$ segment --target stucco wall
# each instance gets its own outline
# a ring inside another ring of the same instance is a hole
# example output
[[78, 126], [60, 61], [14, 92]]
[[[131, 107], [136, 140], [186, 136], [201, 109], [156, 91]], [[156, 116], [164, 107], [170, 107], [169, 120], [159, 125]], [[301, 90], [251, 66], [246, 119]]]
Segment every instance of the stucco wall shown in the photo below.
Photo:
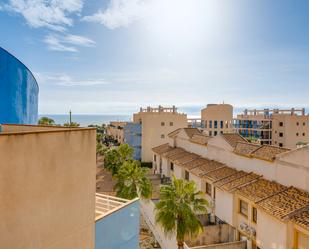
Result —
[[217, 216], [222, 220], [226, 222], [231, 225], [235, 225], [233, 223], [233, 195], [227, 192], [221, 190], [217, 188], [216, 190], [215, 211], [216, 216]]
[[30, 124], [34, 124], [37, 123], [38, 113], [38, 96], [39, 88], [35, 79], [27, 67], [12, 55], [0, 47], [0, 98], [1, 102], [0, 109], [0, 123]]
[[95, 231], [96, 236], [95, 241], [95, 249], [137, 249], [139, 246], [139, 221], [140, 217], [139, 200], [132, 203], [103, 218], [97, 221], [96, 220]]
[[0, 135], [0, 249], [6, 249], [92, 249], [94, 245], [95, 184], [96, 152], [96, 130], [70, 130], [47, 133], [47, 132], [23, 134]]
[[[169, 142], [168, 134], [176, 129], [181, 128], [187, 127], [187, 117], [185, 114], [175, 113], [170, 113], [160, 112], [162, 113], [154, 112], [155, 113], [149, 112], [140, 113], [134, 114], [133, 119], [134, 122], [139, 122], [140, 119], [142, 123], [142, 138], [141, 144], [142, 148], [141, 155], [141, 160], [147, 162], [152, 162], [152, 148], [160, 145]], [[161, 126], [161, 122], [164, 122], [164, 126]], [[174, 125], [169, 125], [171, 121]], [[161, 137], [162, 134], [165, 137]]]
[[288, 249], [287, 246], [287, 224], [283, 223], [262, 211], [261, 212], [258, 208], [258, 214], [257, 233], [256, 237], [257, 245], [264, 249]]

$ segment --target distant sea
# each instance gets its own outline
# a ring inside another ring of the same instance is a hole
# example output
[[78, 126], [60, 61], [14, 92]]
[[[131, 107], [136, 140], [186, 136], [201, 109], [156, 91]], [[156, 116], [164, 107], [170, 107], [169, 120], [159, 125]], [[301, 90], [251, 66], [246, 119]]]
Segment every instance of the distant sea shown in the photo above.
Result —
[[[92, 124], [97, 125], [107, 124], [111, 121], [130, 121], [131, 117], [130, 115], [90, 115], [72, 114], [72, 122], [76, 122], [80, 124], [80, 126], [87, 126]], [[67, 122], [69, 122], [69, 115], [59, 114], [40, 114], [39, 117], [48, 117], [54, 120], [56, 124], [58, 124], [62, 125]]]

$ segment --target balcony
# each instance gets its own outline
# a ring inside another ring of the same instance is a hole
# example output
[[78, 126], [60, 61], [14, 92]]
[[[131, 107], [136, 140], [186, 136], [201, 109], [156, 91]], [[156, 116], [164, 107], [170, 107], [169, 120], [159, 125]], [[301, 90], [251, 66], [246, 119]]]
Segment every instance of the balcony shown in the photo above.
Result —
[[139, 224], [140, 214], [139, 203], [138, 198], [132, 200], [128, 200], [112, 196], [101, 194], [96, 194], [95, 223], [95, 249], [108, 249], [112, 248], [123, 249], [133, 249], [138, 248], [139, 240]]

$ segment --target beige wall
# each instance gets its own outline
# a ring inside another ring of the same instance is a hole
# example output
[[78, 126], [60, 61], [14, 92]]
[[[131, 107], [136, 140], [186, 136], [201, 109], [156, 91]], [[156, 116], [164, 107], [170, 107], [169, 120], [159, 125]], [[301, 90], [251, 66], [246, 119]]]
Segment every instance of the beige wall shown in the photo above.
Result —
[[[276, 146], [280, 146], [290, 148], [296, 148], [297, 142], [304, 142], [309, 143], [309, 115], [295, 115], [279, 114], [277, 115], [273, 115], [272, 122], [272, 144]], [[283, 122], [283, 126], [279, 126], [280, 122]], [[280, 133], [282, 133], [283, 137], [280, 137]], [[298, 137], [297, 135], [298, 132]], [[304, 132], [304, 137], [303, 135]]]
[[261, 249], [291, 249], [286, 247], [288, 242], [287, 239], [288, 228], [287, 224], [280, 221], [273, 217], [258, 209], [257, 217], [258, 216], [257, 234], [256, 238], [257, 244]]
[[67, 129], [62, 131], [29, 133], [19, 134], [21, 133], [7, 135], [3, 133], [0, 136], [0, 237], [0, 249], [6, 249], [93, 249], [94, 245], [95, 175], [96, 159], [95, 155], [96, 131], [92, 129]]
[[124, 143], [124, 129], [123, 129], [126, 124], [126, 122], [116, 122], [112, 121], [114, 122], [110, 122], [110, 124], [107, 128], [107, 134], [111, 136], [115, 139], [120, 143]]
[[[209, 134], [210, 135], [214, 136], [216, 131], [218, 135], [221, 132], [227, 133], [228, 132], [232, 132], [233, 130], [232, 122], [233, 118], [233, 106], [228, 104], [210, 104], [205, 108], [201, 110], [201, 118], [202, 122], [206, 123], [207, 120], [207, 125], [205, 125], [205, 129]], [[215, 121], [217, 121], [217, 127], [216, 129], [214, 125]], [[221, 129], [220, 122], [221, 121], [223, 121], [223, 126]], [[212, 121], [212, 127], [209, 126], [209, 121]]]
[[219, 190], [221, 189], [216, 188], [215, 210], [215, 214], [222, 220], [233, 226], [234, 225], [233, 218], [233, 210], [234, 212], [233, 205], [233, 195], [225, 191]]
[[[168, 112], [141, 112], [133, 115], [133, 122], [142, 122], [142, 161], [148, 162], [152, 162], [152, 148], [165, 143], [169, 142], [168, 134], [173, 131], [179, 128], [183, 128], [187, 127], [187, 115], [178, 113]], [[164, 126], [161, 125], [161, 122], [164, 122]], [[170, 123], [174, 123], [171, 125]], [[165, 136], [162, 138], [161, 136]]]

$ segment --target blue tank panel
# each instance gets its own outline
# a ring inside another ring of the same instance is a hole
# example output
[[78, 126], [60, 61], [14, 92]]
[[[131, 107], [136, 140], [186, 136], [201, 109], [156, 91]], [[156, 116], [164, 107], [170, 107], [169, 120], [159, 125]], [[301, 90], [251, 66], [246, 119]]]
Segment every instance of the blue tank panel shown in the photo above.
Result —
[[38, 97], [39, 87], [34, 77], [29, 69], [15, 57], [0, 47], [0, 124], [8, 123], [13, 124], [36, 124], [38, 117]]

